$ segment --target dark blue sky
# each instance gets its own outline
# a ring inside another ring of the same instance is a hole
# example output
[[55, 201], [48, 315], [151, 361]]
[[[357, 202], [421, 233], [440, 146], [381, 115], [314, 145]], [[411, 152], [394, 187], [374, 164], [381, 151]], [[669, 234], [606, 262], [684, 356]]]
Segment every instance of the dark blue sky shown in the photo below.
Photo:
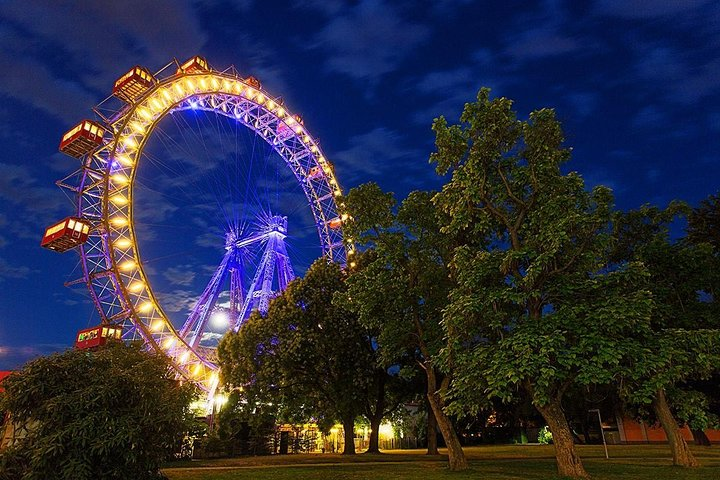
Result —
[[[234, 64], [243, 75], [256, 75], [271, 93], [283, 96], [290, 110], [303, 114], [306, 126], [318, 137], [345, 190], [371, 179], [402, 197], [415, 188], [435, 188], [441, 183], [427, 161], [433, 145], [431, 121], [442, 113], [452, 122], [481, 86], [491, 86], [494, 94], [512, 98], [521, 117], [536, 108], [555, 107], [574, 152], [569, 168], [579, 171], [590, 185], [605, 184], [613, 188], [619, 208], [633, 208], [648, 202], [663, 205], [675, 197], [695, 204], [720, 187], [720, 3], [713, 0], [604, 0], [592, 2], [461, 1], [301, 1], [291, 2], [144, 0], [58, 2], [54, 1], [12, 0], [0, 2], [0, 138], [3, 144], [0, 165], [0, 368], [10, 368], [35, 355], [67, 347], [77, 330], [98, 321], [82, 289], [65, 289], [62, 283], [77, 276], [77, 255], [42, 251], [37, 244], [46, 225], [71, 213], [71, 204], [53, 182], [75, 168], [75, 161], [56, 152], [60, 136], [78, 121], [91, 115], [91, 108], [110, 94], [114, 80], [137, 63], [156, 71], [170, 61], [201, 53], [218, 70]], [[164, 276], [170, 264], [155, 274], [168, 292], [183, 291], [185, 302], [191, 295], [187, 269]]]

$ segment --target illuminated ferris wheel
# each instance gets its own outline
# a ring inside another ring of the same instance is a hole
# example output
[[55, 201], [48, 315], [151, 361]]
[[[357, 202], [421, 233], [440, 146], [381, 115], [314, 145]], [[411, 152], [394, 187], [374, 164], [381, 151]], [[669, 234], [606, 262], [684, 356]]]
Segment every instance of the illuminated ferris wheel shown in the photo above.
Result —
[[[141, 222], [146, 209], [154, 209], [151, 204], [137, 202], [144, 184], [138, 173], [140, 165], [163, 156], [151, 152], [154, 140], [167, 150], [182, 143], [162, 128], [171, 118], [182, 118], [175, 123], [179, 132], [191, 123], [181, 116], [198, 112], [213, 116], [212, 126], [237, 140], [237, 127], [265, 147], [266, 153], [260, 156], [255, 169], [267, 169], [270, 153], [277, 157], [300, 195], [303, 210], [308, 213], [320, 254], [335, 262], [352, 265], [353, 246], [343, 235], [342, 225], [347, 216], [342, 212], [341, 191], [332, 168], [299, 116], [290, 113], [281, 98], [271, 96], [254, 77], [241, 77], [233, 66], [220, 72], [209, 67], [204, 58], [196, 56], [181, 64], [174, 60], [155, 74], [138, 65], [117, 80], [112, 95], [94, 109], [98, 120], [85, 120], [64, 135], [59, 150], [80, 160], [80, 168], [57, 183], [72, 193], [77, 205], [74, 215], [46, 229], [41, 245], [60, 252], [78, 247], [83, 277], [73, 283], [85, 283], [103, 323], [95, 334], [84, 332], [83, 342], [122, 330], [125, 341], [142, 340], [149, 349], [168, 356], [179, 375], [195, 383], [207, 392], [214, 392], [218, 382], [215, 349], [205, 341], [210, 318], [220, 316], [236, 331], [254, 310], [267, 311], [268, 304], [295, 276], [287, 246], [288, 215], [264, 197], [273, 196], [269, 189], [240, 197], [241, 204], [232, 211], [254, 212], [253, 222], [229, 215], [219, 200], [218, 207], [228, 218], [220, 248], [224, 251], [203, 290], [179, 326], [166, 312], [174, 309], [151, 284], [147, 263], [140, 256], [139, 240], [146, 231]], [[239, 163], [252, 164], [245, 156], [214, 152], [209, 140], [184, 138], [187, 145], [202, 145], [209, 159], [222, 158], [240, 172]], [[248, 173], [226, 181], [235, 191], [252, 181]], [[182, 174], [177, 168], [167, 168], [170, 183]], [[197, 175], [191, 171], [182, 191], [197, 181]], [[277, 176], [275, 196], [287, 189]], [[258, 208], [251, 208], [250, 198], [257, 199]]]

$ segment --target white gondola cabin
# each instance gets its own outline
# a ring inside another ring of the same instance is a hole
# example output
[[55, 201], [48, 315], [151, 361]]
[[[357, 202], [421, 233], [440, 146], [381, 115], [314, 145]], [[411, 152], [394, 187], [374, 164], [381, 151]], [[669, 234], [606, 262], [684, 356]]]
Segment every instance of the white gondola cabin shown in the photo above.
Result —
[[64, 134], [59, 145], [59, 151], [75, 158], [80, 158], [99, 147], [103, 142], [103, 136], [105, 132], [105, 128], [95, 122], [88, 120], [84, 120]]
[[84, 243], [88, 239], [90, 228], [89, 222], [75, 217], [69, 217], [47, 228], [41, 242], [41, 247], [60, 252], [64, 252]]
[[146, 69], [139, 66], [135, 66], [115, 82], [113, 90], [113, 95], [128, 103], [132, 103], [145, 93], [149, 88], [153, 86], [156, 81], [155, 77]]

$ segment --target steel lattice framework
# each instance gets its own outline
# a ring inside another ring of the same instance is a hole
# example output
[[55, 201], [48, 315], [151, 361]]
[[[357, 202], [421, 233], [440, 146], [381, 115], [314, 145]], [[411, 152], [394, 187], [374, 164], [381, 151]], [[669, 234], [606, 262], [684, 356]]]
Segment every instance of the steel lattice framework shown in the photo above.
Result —
[[[230, 276], [230, 304], [228, 319], [234, 331], [237, 331], [254, 310], [267, 313], [270, 300], [277, 294], [285, 290], [288, 284], [295, 276], [289, 258], [284, 240], [287, 234], [287, 217], [271, 216], [259, 225], [259, 229], [247, 236], [241, 238], [235, 230], [226, 234], [226, 252], [203, 293], [198, 300], [180, 331], [180, 335], [194, 350], [199, 347], [207, 323], [216, 307], [216, 303], [226, 279]], [[246, 292], [243, 286], [243, 281], [245, 267], [244, 260], [250, 247], [264, 245], [263, 252], [257, 270]], [[273, 288], [275, 278], [277, 278], [277, 288]]]
[[143, 149], [158, 122], [171, 112], [192, 109], [201, 109], [236, 119], [265, 140], [282, 157], [302, 188], [315, 220], [323, 255], [330, 260], [344, 264], [353, 252], [352, 244], [343, 237], [342, 221], [348, 217], [342, 213], [341, 192], [331, 164], [325, 158], [318, 144], [299, 119], [291, 114], [279, 99], [271, 96], [253, 79], [240, 77], [234, 67], [221, 71], [183, 73], [175, 60], [155, 74], [153, 85], [122, 108], [112, 108], [110, 99], [105, 101], [94, 110], [111, 132], [101, 146], [83, 157], [81, 168], [58, 182], [59, 186], [72, 190], [77, 201], [77, 215], [92, 222], [93, 227], [88, 240], [80, 249], [83, 277], [74, 283], [85, 282], [103, 323], [123, 325], [125, 340], [142, 340], [151, 349], [170, 357], [179, 375], [194, 382], [207, 392], [213, 392], [218, 383], [217, 366], [202, 348], [194, 346], [175, 329], [157, 300], [143, 268], [134, 227], [133, 184]]

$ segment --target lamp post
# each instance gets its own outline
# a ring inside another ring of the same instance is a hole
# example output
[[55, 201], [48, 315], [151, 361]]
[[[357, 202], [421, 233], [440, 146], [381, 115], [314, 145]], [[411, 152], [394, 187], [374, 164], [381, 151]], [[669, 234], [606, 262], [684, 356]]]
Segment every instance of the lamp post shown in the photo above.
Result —
[[588, 410], [589, 413], [596, 412], [598, 418], [601, 435], [604, 447], [606, 459], [610, 459], [609, 458], [608, 450], [604, 434], [604, 432], [602, 424], [601, 414], [599, 409], [592, 409]]

